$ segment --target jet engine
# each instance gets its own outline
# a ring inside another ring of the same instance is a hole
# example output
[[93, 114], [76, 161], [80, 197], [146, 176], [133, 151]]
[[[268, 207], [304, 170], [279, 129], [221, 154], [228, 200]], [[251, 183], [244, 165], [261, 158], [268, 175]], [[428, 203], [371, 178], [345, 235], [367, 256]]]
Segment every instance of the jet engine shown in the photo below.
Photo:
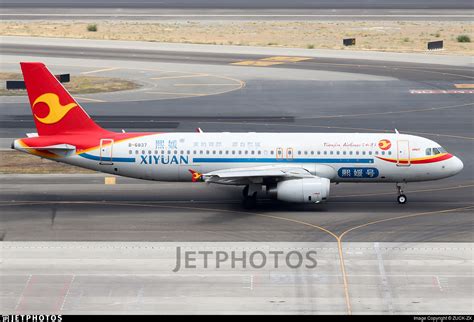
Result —
[[330, 187], [330, 180], [326, 178], [304, 178], [300, 179], [292, 179], [278, 182], [277, 185], [268, 190], [270, 196], [282, 201], [304, 203], [315, 203], [324, 202], [329, 197]]

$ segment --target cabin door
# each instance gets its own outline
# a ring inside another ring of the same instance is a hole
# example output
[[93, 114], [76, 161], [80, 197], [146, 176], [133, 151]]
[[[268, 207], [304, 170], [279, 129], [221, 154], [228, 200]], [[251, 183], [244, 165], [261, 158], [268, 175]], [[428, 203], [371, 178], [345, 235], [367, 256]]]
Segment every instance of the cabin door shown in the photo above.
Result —
[[410, 160], [409, 141], [407, 140], [398, 140], [397, 143], [397, 166], [410, 166], [411, 162]]
[[114, 140], [112, 139], [101, 139], [100, 142], [100, 160], [99, 164], [104, 165], [112, 165], [113, 163], [113, 146]]

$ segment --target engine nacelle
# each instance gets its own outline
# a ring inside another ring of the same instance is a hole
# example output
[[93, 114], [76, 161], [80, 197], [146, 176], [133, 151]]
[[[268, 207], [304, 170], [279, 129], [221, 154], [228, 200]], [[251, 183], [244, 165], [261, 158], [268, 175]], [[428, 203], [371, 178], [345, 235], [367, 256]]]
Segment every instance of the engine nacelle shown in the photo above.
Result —
[[287, 202], [310, 203], [315, 203], [324, 202], [329, 197], [330, 187], [330, 180], [326, 178], [305, 178], [301, 179], [294, 179], [282, 181], [277, 183], [277, 186], [269, 190], [269, 191], [276, 199]]

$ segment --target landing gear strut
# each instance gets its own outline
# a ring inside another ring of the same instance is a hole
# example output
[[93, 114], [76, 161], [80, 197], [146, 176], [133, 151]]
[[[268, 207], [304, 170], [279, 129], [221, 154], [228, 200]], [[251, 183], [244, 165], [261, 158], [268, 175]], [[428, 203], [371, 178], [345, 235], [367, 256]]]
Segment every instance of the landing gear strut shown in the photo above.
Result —
[[242, 192], [243, 194], [243, 199], [242, 204], [245, 209], [253, 209], [256, 207], [257, 199], [257, 191], [250, 189], [255, 187], [250, 187], [247, 185], [245, 187]]
[[396, 186], [398, 191], [398, 195], [397, 200], [399, 204], [405, 204], [407, 202], [407, 198], [405, 194], [403, 194], [403, 191], [401, 185], [397, 184]]

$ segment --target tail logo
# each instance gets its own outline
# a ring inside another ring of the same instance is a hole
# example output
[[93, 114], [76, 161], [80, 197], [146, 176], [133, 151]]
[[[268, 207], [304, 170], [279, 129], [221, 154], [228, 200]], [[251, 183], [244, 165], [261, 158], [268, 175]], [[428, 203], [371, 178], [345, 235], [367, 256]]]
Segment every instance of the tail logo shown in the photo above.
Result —
[[378, 146], [381, 150], [387, 150], [391, 148], [391, 144], [390, 140], [384, 139], [379, 141]]
[[44, 103], [48, 106], [49, 110], [48, 114], [44, 117], [39, 117], [35, 112], [34, 117], [40, 122], [44, 124], [53, 124], [58, 122], [64, 118], [69, 111], [78, 105], [73, 102], [65, 105], [61, 105], [58, 95], [51, 93], [45, 93], [36, 99], [33, 104], [33, 110], [36, 104], [40, 103]]

